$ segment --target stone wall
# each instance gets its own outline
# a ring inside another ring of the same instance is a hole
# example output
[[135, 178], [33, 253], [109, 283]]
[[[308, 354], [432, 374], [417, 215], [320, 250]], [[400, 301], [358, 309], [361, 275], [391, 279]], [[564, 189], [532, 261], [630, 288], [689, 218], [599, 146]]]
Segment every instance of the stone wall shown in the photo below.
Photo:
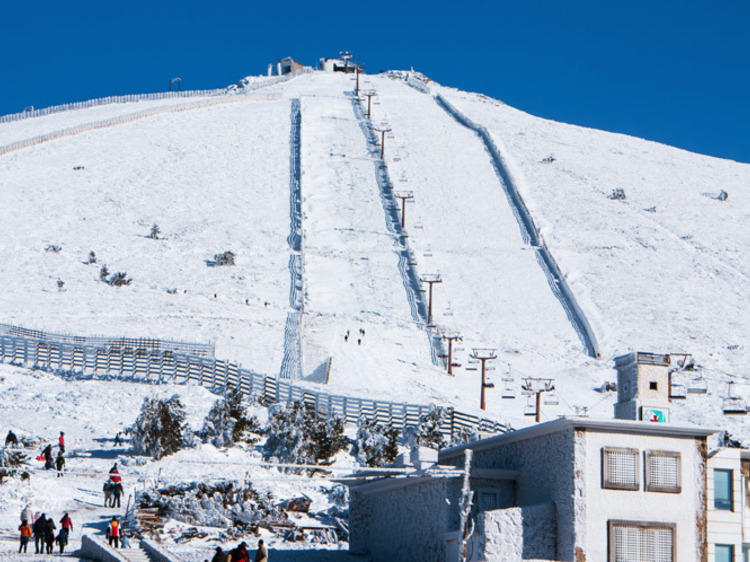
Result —
[[352, 489], [349, 514], [350, 534], [350, 553], [368, 553], [376, 560], [400, 560], [438, 562], [445, 559], [443, 534], [459, 528], [458, 510], [461, 482], [460, 478], [427, 478], [421, 481], [371, 494]]
[[[576, 539], [574, 499], [576, 495], [574, 489], [574, 430], [570, 427], [561, 431], [533, 438], [516, 441], [505, 444], [501, 447], [474, 451], [473, 467], [484, 468], [516, 470], [521, 472], [517, 485], [516, 505], [522, 506], [549, 503], [554, 504], [557, 527], [555, 556], [561, 560], [574, 560]], [[449, 458], [441, 456], [440, 463], [462, 466], [464, 456], [460, 454]]]
[[556, 531], [555, 508], [552, 503], [534, 505], [481, 512], [477, 518], [477, 540], [474, 544], [479, 548], [474, 559], [499, 562], [512, 560], [547, 559], [554, 558], [556, 547]]

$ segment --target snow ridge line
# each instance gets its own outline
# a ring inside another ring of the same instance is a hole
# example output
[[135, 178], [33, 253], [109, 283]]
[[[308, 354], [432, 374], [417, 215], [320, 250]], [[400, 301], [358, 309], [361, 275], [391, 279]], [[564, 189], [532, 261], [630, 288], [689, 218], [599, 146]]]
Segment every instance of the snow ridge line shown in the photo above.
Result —
[[105, 128], [134, 121], [140, 119], [163, 113], [181, 112], [215, 105], [240, 101], [247, 98], [239, 96], [214, 100], [208, 100], [180, 105], [164, 106], [103, 120], [86, 123], [18, 141], [0, 147], [0, 155], [57, 139], [93, 130]]
[[415, 322], [424, 326], [428, 338], [432, 363], [436, 366], [442, 366], [439, 356], [445, 355], [441, 338], [437, 331], [430, 328], [428, 320], [428, 309], [421, 286], [418, 273], [415, 266], [411, 265], [413, 253], [408, 245], [408, 236], [401, 226], [401, 220], [399, 214], [399, 208], [393, 193], [393, 184], [390, 178], [386, 162], [380, 158], [377, 147], [379, 142], [366, 115], [360, 99], [352, 95], [352, 103], [355, 116], [366, 139], [370, 153], [375, 156], [374, 160], [375, 174], [385, 215], [387, 228], [394, 236], [394, 245], [397, 249], [398, 257], [398, 267], [410, 306], [412, 318]]
[[[0, 123], [5, 123], [67, 111], [117, 103], [126, 103], [188, 97], [202, 97], [207, 96], [230, 95], [237, 91], [226, 88], [148, 93], [101, 97], [77, 102], [72, 102], [29, 111], [24, 111], [0, 116]], [[261, 82], [247, 86], [242, 86], [243, 91], [254, 90], [286, 81], [299, 74], [299, 72], [287, 75], [265, 79]]]
[[299, 98], [293, 98], [290, 104], [290, 159], [289, 194], [290, 233], [287, 238], [291, 253], [289, 258], [290, 284], [289, 307], [284, 333], [284, 349], [279, 378], [290, 380], [298, 380], [302, 378], [302, 345], [301, 328], [304, 293], [303, 277], [304, 265], [302, 253], [302, 220], [301, 197], [301, 106]]
[[523, 240], [535, 248], [537, 260], [542, 268], [555, 295], [558, 299], [590, 357], [596, 358], [600, 357], [600, 351], [596, 337], [590, 324], [547, 246], [539, 233], [532, 216], [519, 192], [504, 160], [486, 128], [472, 121], [457, 109], [440, 94], [436, 94], [434, 98], [437, 104], [460, 124], [474, 131], [481, 139], [488, 153], [499, 180], [519, 224]]
[[[131, 349], [81, 346], [65, 342], [41, 342], [27, 338], [0, 334], [0, 362], [52, 372], [69, 380], [103, 379], [108, 380], [116, 379], [147, 384], [160, 384], [166, 382], [200, 385], [215, 393], [222, 395], [230, 388], [238, 388], [248, 401], [255, 397], [262, 398], [266, 404], [279, 404], [288, 405], [298, 400], [324, 418], [337, 417], [355, 425], [362, 417], [373, 418], [386, 425], [403, 428], [418, 425], [420, 417], [429, 413], [434, 406], [429, 405], [386, 401], [325, 393], [284, 381], [277, 377], [267, 376], [242, 368], [231, 362], [162, 351], [138, 353]], [[439, 430], [446, 436], [455, 436], [468, 430], [497, 433], [511, 431], [510, 427], [494, 420], [458, 411], [446, 406], [447, 414]]]

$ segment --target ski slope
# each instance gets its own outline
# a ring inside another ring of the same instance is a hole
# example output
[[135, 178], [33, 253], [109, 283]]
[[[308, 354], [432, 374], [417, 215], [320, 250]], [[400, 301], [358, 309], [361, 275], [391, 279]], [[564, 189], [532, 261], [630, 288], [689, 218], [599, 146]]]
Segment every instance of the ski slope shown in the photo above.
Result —
[[[353, 101], [354, 76], [314, 72], [263, 88], [263, 96], [241, 95], [221, 105], [165, 113], [15, 151], [0, 157], [1, 205], [14, 210], [5, 223], [0, 248], [3, 320], [46, 330], [215, 341], [217, 356], [272, 375], [301, 348], [302, 385], [369, 398], [441, 403], [472, 411], [478, 407], [479, 375], [468, 356], [473, 346], [498, 348], [486, 414], [517, 425], [529, 423], [520, 386], [525, 375], [555, 378], [560, 403], [544, 407], [543, 420], [587, 406], [591, 415], [609, 417], [614, 396], [592, 390], [614, 377], [610, 359], [631, 350], [693, 353], [712, 382], [709, 393], [719, 398], [730, 376], [744, 382], [750, 314], [743, 309], [750, 273], [741, 251], [750, 244], [749, 166], [694, 154], [639, 139], [539, 119], [485, 97], [429, 83], [429, 93], [419, 91], [394, 74], [362, 76], [362, 88], [375, 91], [371, 125], [364, 122]], [[377, 179], [380, 170], [379, 147], [368, 142], [368, 126], [392, 128], [386, 137], [385, 165], [396, 190], [412, 190], [416, 198], [407, 207], [406, 234], [417, 274], [441, 273], [443, 282], [435, 286], [433, 316], [437, 326], [464, 336], [455, 351], [455, 378], [435, 363], [427, 329], [405, 281], [398, 234], [389, 225], [394, 210]], [[600, 345], [601, 359], [588, 357], [575, 326], [522, 229], [482, 140], [435, 101], [438, 93], [469, 120], [486, 128], [506, 163], [512, 179]], [[299, 328], [290, 303], [296, 265], [290, 265], [290, 103], [298, 99], [301, 110], [300, 180], [302, 313]], [[12, 140], [119, 114], [138, 102], [79, 110], [0, 125], [0, 139]], [[96, 280], [101, 262], [134, 278], [130, 287], [112, 288]], [[205, 261], [228, 248], [239, 254], [235, 267], [208, 267]], [[690, 397], [684, 416], [711, 415], [708, 397]], [[160, 224], [165, 241], [144, 238], [153, 222]], [[97, 251], [98, 266], [83, 265], [89, 250]], [[607, 198], [616, 187], [626, 191], [625, 201]], [[59, 254], [43, 251], [51, 243], [63, 247]], [[730, 194], [725, 202], [714, 198], [722, 188]]]

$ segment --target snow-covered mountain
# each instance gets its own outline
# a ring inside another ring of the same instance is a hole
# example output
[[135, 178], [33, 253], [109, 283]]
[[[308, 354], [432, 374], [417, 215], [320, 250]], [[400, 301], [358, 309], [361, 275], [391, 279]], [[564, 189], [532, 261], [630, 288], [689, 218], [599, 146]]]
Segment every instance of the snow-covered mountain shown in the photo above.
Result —
[[[449, 88], [402, 73], [361, 76], [362, 91], [374, 92], [369, 120], [366, 99], [354, 100], [354, 76], [315, 71], [250, 91], [234, 89], [223, 95], [108, 104], [0, 124], [0, 149], [26, 139], [112, 119], [118, 123], [87, 128], [1, 154], [0, 321], [48, 331], [215, 342], [217, 356], [271, 376], [278, 373], [288, 347], [300, 337], [302, 385], [350, 396], [450, 405], [476, 413], [479, 403], [479, 375], [468, 355], [473, 347], [498, 349], [485, 415], [519, 426], [530, 422], [520, 385], [524, 376], [554, 378], [558, 396], [543, 406], [542, 419], [584, 411], [595, 417], [611, 417], [615, 395], [594, 390], [613, 377], [612, 358], [632, 350], [692, 353], [709, 392], [675, 404], [674, 420], [704, 423], [746, 437], [743, 419], [724, 417], [721, 406], [729, 378], [736, 380], [735, 393], [747, 395], [750, 269], [743, 255], [750, 246], [750, 165], [691, 153], [641, 139], [539, 119], [487, 97]], [[413, 277], [440, 273], [433, 291], [433, 322], [464, 337], [456, 344], [454, 377], [446, 374], [434, 330], [425, 325], [427, 295], [416, 288]], [[294, 210], [289, 168], [298, 148], [301, 165], [301, 251], [289, 246]], [[43, 429], [25, 426], [48, 418], [33, 405], [34, 416], [14, 415], [16, 429], [38, 435]], [[290, 292], [303, 292], [301, 322], [289, 333]], [[132, 277], [130, 286], [114, 287], [99, 280], [100, 267]], [[402, 216], [390, 188], [411, 193], [403, 232], [394, 222]], [[591, 328], [600, 357], [590, 357], [576, 314]], [[290, 129], [292, 100], [299, 100], [301, 131], [299, 148]], [[514, 188], [540, 239], [530, 239], [512, 192]], [[235, 266], [210, 266], [215, 255], [230, 249], [236, 256]], [[547, 250], [561, 274], [560, 283], [552, 277], [539, 249]], [[386, 131], [384, 162], [372, 139], [382, 134], [369, 127]], [[9, 384], [22, 384], [17, 369], [0, 386], [4, 402]], [[153, 223], [161, 229], [159, 240], [147, 237]], [[492, 162], [499, 154], [505, 178]], [[59, 412], [73, 413], [63, 399]], [[85, 263], [93, 250], [98, 263]]]

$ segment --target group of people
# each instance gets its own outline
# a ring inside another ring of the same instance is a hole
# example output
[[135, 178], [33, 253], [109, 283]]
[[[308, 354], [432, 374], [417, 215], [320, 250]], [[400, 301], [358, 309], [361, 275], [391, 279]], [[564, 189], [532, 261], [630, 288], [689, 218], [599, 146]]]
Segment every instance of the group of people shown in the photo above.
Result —
[[67, 512], [60, 520], [60, 529], [56, 536], [57, 528], [53, 519], [44, 513], [35, 515], [28, 503], [21, 514], [20, 539], [19, 553], [26, 553], [29, 542], [34, 538], [35, 554], [52, 554], [55, 542], [58, 543], [60, 553], [62, 554], [69, 541], [69, 535], [73, 528], [73, 523]]
[[103, 487], [105, 507], [117, 508], [121, 508], [121, 497], [124, 492], [122, 482], [122, 478], [115, 463], [109, 472], [109, 476]]
[[[220, 546], [216, 546], [216, 551], [211, 562], [250, 562], [250, 556], [247, 549], [247, 543], [243, 541], [235, 548], [225, 553]], [[258, 542], [258, 547], [255, 554], [254, 562], [268, 562], [268, 552], [263, 540], [261, 538]]]

